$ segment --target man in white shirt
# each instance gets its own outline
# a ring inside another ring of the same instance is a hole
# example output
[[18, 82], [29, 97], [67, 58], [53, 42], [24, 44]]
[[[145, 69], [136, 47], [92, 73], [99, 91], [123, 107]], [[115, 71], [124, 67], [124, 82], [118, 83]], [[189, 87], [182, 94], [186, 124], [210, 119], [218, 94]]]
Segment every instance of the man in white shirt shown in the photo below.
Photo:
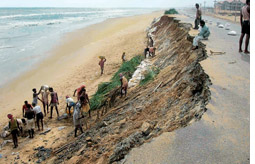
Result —
[[74, 100], [70, 97], [67, 95], [66, 98], [66, 112], [67, 114], [67, 109], [69, 109], [69, 116], [71, 116], [71, 107], [72, 109], [72, 106], [74, 111], [75, 104]]
[[35, 111], [36, 116], [36, 120], [38, 128], [38, 131], [40, 131], [39, 121], [40, 122], [41, 120], [42, 130], [43, 132], [43, 114], [39, 105], [35, 106], [37, 105], [34, 103], [32, 103], [33, 109], [34, 113]]

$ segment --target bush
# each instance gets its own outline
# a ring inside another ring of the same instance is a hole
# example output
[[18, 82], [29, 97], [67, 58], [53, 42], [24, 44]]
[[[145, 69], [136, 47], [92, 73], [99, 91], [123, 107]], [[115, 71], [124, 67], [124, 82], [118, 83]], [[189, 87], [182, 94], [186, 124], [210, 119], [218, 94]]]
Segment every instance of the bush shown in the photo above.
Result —
[[165, 14], [177, 14], [179, 13], [175, 10], [177, 9], [172, 8], [170, 9], [165, 11]]
[[121, 84], [119, 76], [120, 72], [121, 73], [129, 80], [132, 76], [135, 71], [137, 66], [140, 64], [143, 59], [143, 56], [139, 56], [141, 55], [133, 57], [130, 61], [128, 61], [123, 63], [117, 72], [115, 73], [110, 82], [105, 82], [101, 83], [98, 85], [98, 89], [95, 94], [94, 94], [90, 100], [90, 104], [91, 110], [93, 110], [101, 108], [104, 102], [107, 98], [106, 95], [108, 94], [117, 87], [119, 87]]

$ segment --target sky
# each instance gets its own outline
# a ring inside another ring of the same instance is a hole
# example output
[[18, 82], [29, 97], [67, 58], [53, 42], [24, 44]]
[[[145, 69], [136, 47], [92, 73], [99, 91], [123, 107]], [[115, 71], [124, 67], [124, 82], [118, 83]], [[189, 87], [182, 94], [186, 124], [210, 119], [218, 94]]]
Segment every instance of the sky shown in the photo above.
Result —
[[204, 5], [204, 1], [206, 1], [206, 6], [212, 6], [214, 0], [0, 0], [0, 7], [105, 7], [110, 8], [127, 7], [152, 8], [159, 8], [180, 7], [189, 7], [194, 6], [195, 3], [199, 3]]

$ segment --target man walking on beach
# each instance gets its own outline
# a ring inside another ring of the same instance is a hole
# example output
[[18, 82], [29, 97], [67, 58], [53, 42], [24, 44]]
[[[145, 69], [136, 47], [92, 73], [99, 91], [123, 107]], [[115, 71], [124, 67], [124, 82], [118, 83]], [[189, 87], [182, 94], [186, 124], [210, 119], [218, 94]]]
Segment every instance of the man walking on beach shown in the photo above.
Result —
[[34, 136], [34, 131], [35, 125], [34, 127], [35, 119], [34, 121], [35, 117], [35, 113], [31, 108], [27, 110], [25, 114], [25, 118], [27, 118], [27, 127], [29, 135], [29, 138], [33, 138]]
[[101, 58], [100, 62], [99, 63], [101, 70], [101, 75], [103, 75], [104, 71], [104, 64], [106, 61], [106, 59], [105, 58]]
[[23, 107], [22, 106], [23, 117], [25, 117], [25, 112], [28, 111], [28, 110], [33, 108], [31, 104], [28, 103], [28, 101], [25, 101]]
[[240, 20], [241, 26], [241, 34], [239, 42], [239, 52], [243, 52], [242, 49], [242, 45], [244, 36], [246, 35], [245, 46], [245, 48], [244, 53], [249, 54], [250, 52], [248, 50], [249, 43], [250, 37], [250, 0], [246, 0], [246, 5], [242, 7], [241, 12]]
[[39, 121], [40, 123], [41, 121], [42, 131], [43, 129], [43, 114], [41, 110], [40, 106], [37, 105], [36, 107], [36, 104], [33, 103], [32, 106], [34, 107], [33, 110], [35, 112], [37, 125], [38, 127], [38, 131], [40, 131]]
[[209, 28], [206, 26], [204, 21], [202, 19], [200, 22], [200, 25], [202, 28], [200, 32], [193, 40], [193, 44], [194, 48], [193, 46], [192, 50], [198, 49], [198, 43], [201, 39], [205, 39], [209, 37], [210, 33]]
[[50, 105], [51, 109], [50, 118], [52, 118], [53, 111], [53, 107], [55, 107], [57, 114], [58, 118], [59, 116], [58, 107], [57, 107], [59, 104], [58, 96], [56, 92], [53, 91], [53, 88], [49, 88], [51, 98]]
[[202, 18], [201, 17], [202, 13], [200, 9], [199, 8], [199, 4], [197, 4], [195, 5], [197, 10], [196, 13], [195, 25], [194, 29], [199, 29], [199, 27], [198, 26]]

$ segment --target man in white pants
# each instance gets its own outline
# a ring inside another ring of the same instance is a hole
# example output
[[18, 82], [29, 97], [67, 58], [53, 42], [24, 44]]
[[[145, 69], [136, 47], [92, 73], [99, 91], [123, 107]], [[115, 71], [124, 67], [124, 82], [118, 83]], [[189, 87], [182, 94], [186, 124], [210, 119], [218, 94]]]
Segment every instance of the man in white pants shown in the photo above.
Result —
[[193, 39], [193, 44], [194, 48], [193, 46], [192, 50], [198, 49], [198, 43], [200, 40], [208, 38], [210, 34], [209, 28], [206, 26], [204, 21], [202, 19], [200, 22], [201, 30], [199, 34]]

